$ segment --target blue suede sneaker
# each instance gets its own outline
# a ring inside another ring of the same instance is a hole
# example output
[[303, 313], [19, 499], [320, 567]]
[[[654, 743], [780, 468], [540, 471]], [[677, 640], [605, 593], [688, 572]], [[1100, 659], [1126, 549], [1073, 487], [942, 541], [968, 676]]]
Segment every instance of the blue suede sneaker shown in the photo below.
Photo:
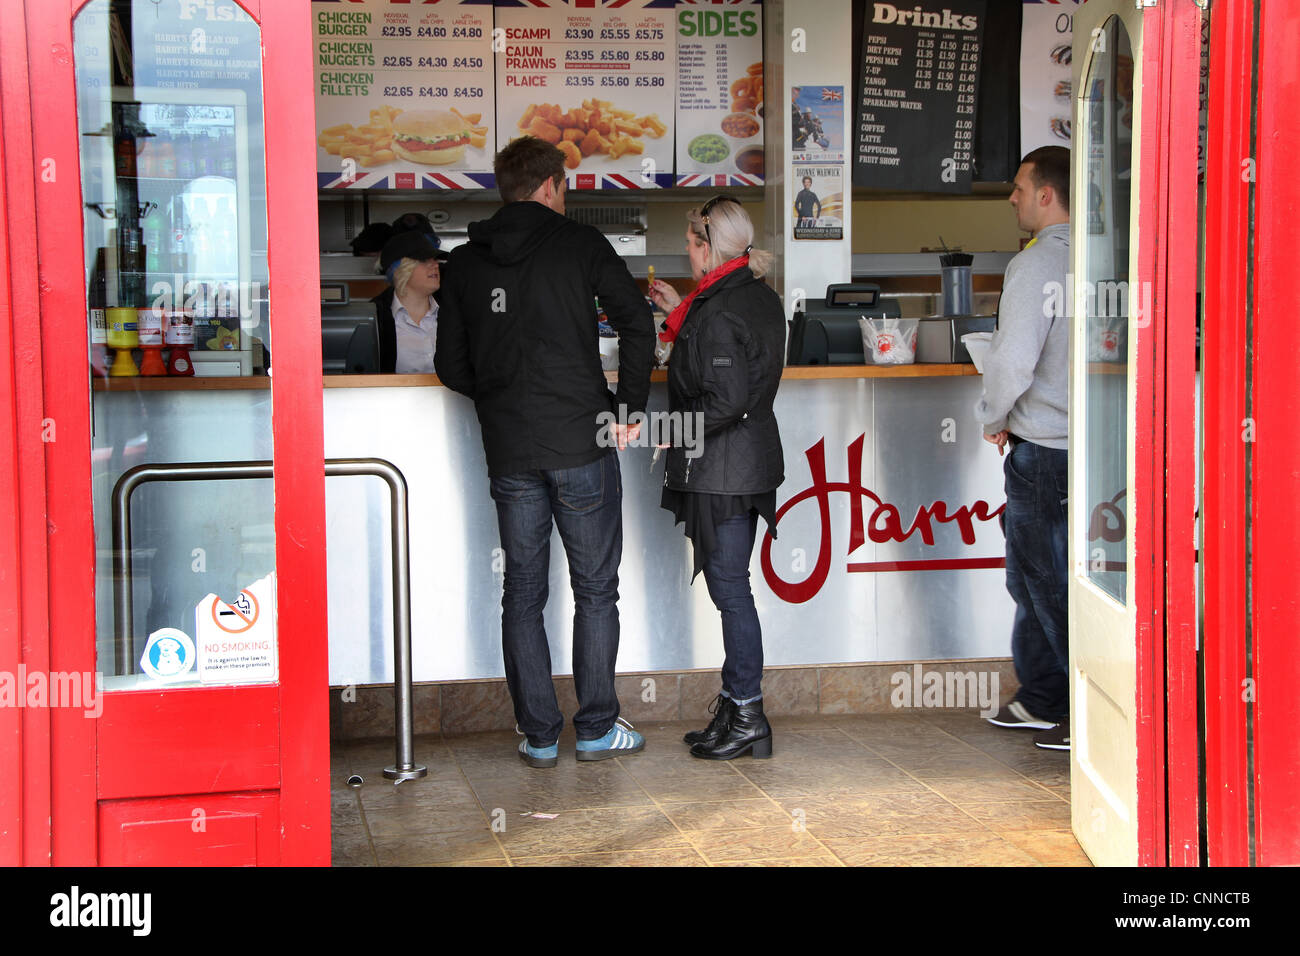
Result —
[[613, 726], [603, 737], [592, 740], [578, 740], [576, 755], [577, 761], [596, 761], [618, 756], [635, 754], [644, 749], [645, 743], [644, 737], [632, 729], [632, 725], [621, 718], [617, 718]]
[[558, 755], [558, 744], [553, 744], [547, 747], [538, 748], [530, 745], [526, 737], [519, 744], [518, 751], [520, 758], [531, 767], [538, 768], [552, 768], [557, 765]]

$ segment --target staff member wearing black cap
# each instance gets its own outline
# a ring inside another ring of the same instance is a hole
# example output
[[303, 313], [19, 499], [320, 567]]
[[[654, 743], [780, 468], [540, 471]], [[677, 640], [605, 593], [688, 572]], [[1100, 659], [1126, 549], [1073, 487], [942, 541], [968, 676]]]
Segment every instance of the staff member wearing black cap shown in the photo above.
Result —
[[441, 286], [440, 264], [448, 255], [439, 250], [437, 240], [419, 231], [409, 231], [397, 234], [384, 245], [380, 255], [380, 267], [390, 283], [390, 287], [371, 301], [375, 304], [380, 373], [433, 373], [438, 307], [434, 295]]

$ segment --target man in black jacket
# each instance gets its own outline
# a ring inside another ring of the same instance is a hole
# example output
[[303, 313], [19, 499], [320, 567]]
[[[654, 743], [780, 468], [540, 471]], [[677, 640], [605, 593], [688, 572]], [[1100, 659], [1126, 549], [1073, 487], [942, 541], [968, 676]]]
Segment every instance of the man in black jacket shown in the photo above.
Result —
[[[600, 443], [602, 413], [617, 411], [622, 422], [646, 407], [655, 336], [651, 311], [623, 262], [598, 230], [565, 218], [563, 153], [544, 141], [527, 136], [511, 142], [495, 159], [496, 181], [506, 205], [490, 219], [469, 225], [469, 242], [452, 252], [439, 315], [435, 368], [443, 383], [476, 401], [506, 563], [501, 612], [506, 675], [521, 733], [520, 757], [532, 766], [555, 766], [562, 719], [555, 697], [543, 613], [546, 602], [552, 519], [564, 543], [574, 595], [573, 670], [579, 709], [574, 718], [578, 760], [597, 760], [642, 750], [644, 738], [615, 721], [619, 712], [614, 676], [619, 634], [617, 591], [621, 544], [621, 482], [616, 452]], [[596, 298], [621, 339], [617, 396], [610, 392], [600, 365]], [[623, 426], [612, 427], [619, 445], [637, 436]]]

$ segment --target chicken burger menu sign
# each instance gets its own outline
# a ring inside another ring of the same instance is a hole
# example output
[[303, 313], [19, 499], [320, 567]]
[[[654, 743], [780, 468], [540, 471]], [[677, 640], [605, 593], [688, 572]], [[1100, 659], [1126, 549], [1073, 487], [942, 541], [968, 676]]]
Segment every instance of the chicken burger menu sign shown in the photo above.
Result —
[[395, 4], [385, 0], [352, 0], [346, 4], [325, 0], [312, 0], [315, 47], [318, 186], [329, 188], [472, 188], [494, 185], [492, 161], [496, 146], [492, 119], [495, 113], [492, 0], [445, 0], [436, 4]]

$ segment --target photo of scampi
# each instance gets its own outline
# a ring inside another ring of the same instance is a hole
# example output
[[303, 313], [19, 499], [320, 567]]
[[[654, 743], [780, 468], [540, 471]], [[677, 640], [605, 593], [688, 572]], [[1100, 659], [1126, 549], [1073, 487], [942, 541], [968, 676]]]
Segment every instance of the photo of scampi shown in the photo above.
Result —
[[369, 122], [358, 127], [347, 123], [334, 125], [321, 130], [317, 138], [317, 147], [341, 160], [351, 159], [362, 169], [372, 170], [396, 161], [435, 166], [452, 165], [463, 161], [467, 147], [481, 151], [487, 144], [488, 126], [480, 123], [482, 113], [462, 113], [455, 108], [406, 110], [387, 105], [370, 110]]

